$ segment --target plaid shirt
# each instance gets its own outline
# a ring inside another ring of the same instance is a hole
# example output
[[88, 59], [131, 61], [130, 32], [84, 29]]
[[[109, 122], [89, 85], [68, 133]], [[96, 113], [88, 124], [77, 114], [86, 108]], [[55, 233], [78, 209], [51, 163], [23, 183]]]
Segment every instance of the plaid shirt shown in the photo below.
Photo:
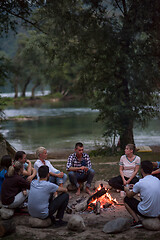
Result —
[[[88, 167], [89, 170], [92, 166], [91, 167], [91, 162], [88, 154], [84, 153], [83, 152], [81, 161], [79, 161], [76, 155], [76, 153], [74, 153], [70, 155], [68, 159], [66, 170], [67, 170], [71, 167], [79, 167], [84, 166]], [[83, 172], [83, 170], [78, 170], [78, 172]]]

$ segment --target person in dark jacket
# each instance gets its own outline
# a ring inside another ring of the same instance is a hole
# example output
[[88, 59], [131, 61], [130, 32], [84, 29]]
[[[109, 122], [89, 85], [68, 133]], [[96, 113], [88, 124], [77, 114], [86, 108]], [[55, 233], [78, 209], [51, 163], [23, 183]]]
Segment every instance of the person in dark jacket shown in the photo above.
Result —
[[17, 161], [13, 164], [15, 165], [10, 166], [4, 180], [2, 184], [1, 195], [1, 200], [4, 207], [11, 208], [17, 208], [21, 206], [28, 196], [29, 191], [27, 190], [30, 189], [30, 183], [21, 176], [21, 175], [23, 171], [23, 164], [18, 161]]

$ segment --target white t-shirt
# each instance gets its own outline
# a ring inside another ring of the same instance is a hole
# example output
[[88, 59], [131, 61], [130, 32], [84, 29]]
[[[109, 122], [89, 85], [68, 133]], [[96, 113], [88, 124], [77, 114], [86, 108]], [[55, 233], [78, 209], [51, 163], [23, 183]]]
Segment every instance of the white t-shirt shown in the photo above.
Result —
[[134, 185], [133, 190], [134, 193], [140, 193], [141, 202], [138, 204], [138, 208], [139, 212], [145, 216], [152, 217], [156, 217], [160, 215], [160, 181], [158, 178], [151, 175], [148, 175], [141, 179]]
[[37, 173], [37, 177], [39, 177], [38, 174], [38, 168], [44, 165], [48, 166], [49, 168], [49, 172], [56, 173], [60, 171], [58, 170], [52, 166], [53, 165], [49, 162], [51, 161], [45, 160], [45, 164], [43, 164], [41, 160], [38, 159], [34, 164], [34, 168], [36, 169]]
[[58, 187], [56, 184], [46, 181], [33, 180], [31, 183], [28, 200], [28, 208], [29, 214], [33, 217], [35, 217], [43, 219], [48, 217], [49, 212], [48, 205], [49, 207], [49, 202], [50, 194], [56, 192], [58, 188]]
[[125, 177], [130, 178], [132, 175], [134, 171], [136, 166], [139, 165], [140, 165], [141, 160], [139, 156], [135, 156], [135, 157], [132, 162], [130, 161], [129, 160], [126, 155], [122, 155], [120, 159], [119, 165], [122, 166], [123, 166], [123, 172]]

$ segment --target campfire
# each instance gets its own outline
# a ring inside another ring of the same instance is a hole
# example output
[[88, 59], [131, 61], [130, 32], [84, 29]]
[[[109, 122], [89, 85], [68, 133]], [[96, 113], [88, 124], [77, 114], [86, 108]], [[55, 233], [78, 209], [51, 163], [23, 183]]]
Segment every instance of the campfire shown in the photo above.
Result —
[[87, 199], [84, 199], [82, 202], [80, 199], [80, 202], [73, 205], [72, 208], [75, 209], [76, 212], [85, 211], [85, 210], [91, 212], [93, 211], [94, 212], [97, 214], [99, 214], [102, 208], [104, 209], [109, 207], [112, 206], [119, 204], [116, 199], [113, 199], [111, 195], [108, 192], [109, 189], [108, 189], [104, 187], [103, 188], [103, 184], [100, 184], [100, 185], [96, 190], [94, 194]]
[[96, 192], [88, 199], [87, 204], [87, 210], [89, 211], [93, 211], [97, 213], [97, 214], [100, 213], [100, 209], [103, 208], [107, 208], [112, 205], [117, 204], [118, 204], [118, 201], [117, 200], [112, 198], [112, 196], [108, 193], [108, 189], [104, 188], [102, 183], [96, 190]]

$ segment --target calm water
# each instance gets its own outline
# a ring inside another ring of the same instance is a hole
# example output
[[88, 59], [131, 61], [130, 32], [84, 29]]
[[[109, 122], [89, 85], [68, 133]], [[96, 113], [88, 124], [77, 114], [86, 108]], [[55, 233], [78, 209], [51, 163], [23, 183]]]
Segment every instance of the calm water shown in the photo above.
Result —
[[[102, 137], [103, 132], [103, 128], [100, 123], [94, 122], [99, 112], [95, 110], [94, 111], [89, 108], [75, 106], [74, 107], [58, 105], [53, 106], [49, 106], [43, 105], [40, 107], [31, 107], [12, 109], [8, 109], [4, 111], [7, 117], [21, 116], [34, 117], [38, 118], [33, 120], [19, 121], [6, 121], [1, 124], [0, 131], [11, 144], [18, 150], [23, 150], [27, 152], [35, 152], [36, 147], [42, 146], [46, 147], [50, 151], [54, 151], [62, 149], [73, 149], [75, 142], [82, 141], [87, 149], [92, 149], [95, 145], [99, 145], [104, 143], [104, 139]], [[136, 145], [160, 145], [160, 119], [154, 119], [149, 123], [148, 127], [143, 130], [136, 127], [134, 130], [135, 141]]]

